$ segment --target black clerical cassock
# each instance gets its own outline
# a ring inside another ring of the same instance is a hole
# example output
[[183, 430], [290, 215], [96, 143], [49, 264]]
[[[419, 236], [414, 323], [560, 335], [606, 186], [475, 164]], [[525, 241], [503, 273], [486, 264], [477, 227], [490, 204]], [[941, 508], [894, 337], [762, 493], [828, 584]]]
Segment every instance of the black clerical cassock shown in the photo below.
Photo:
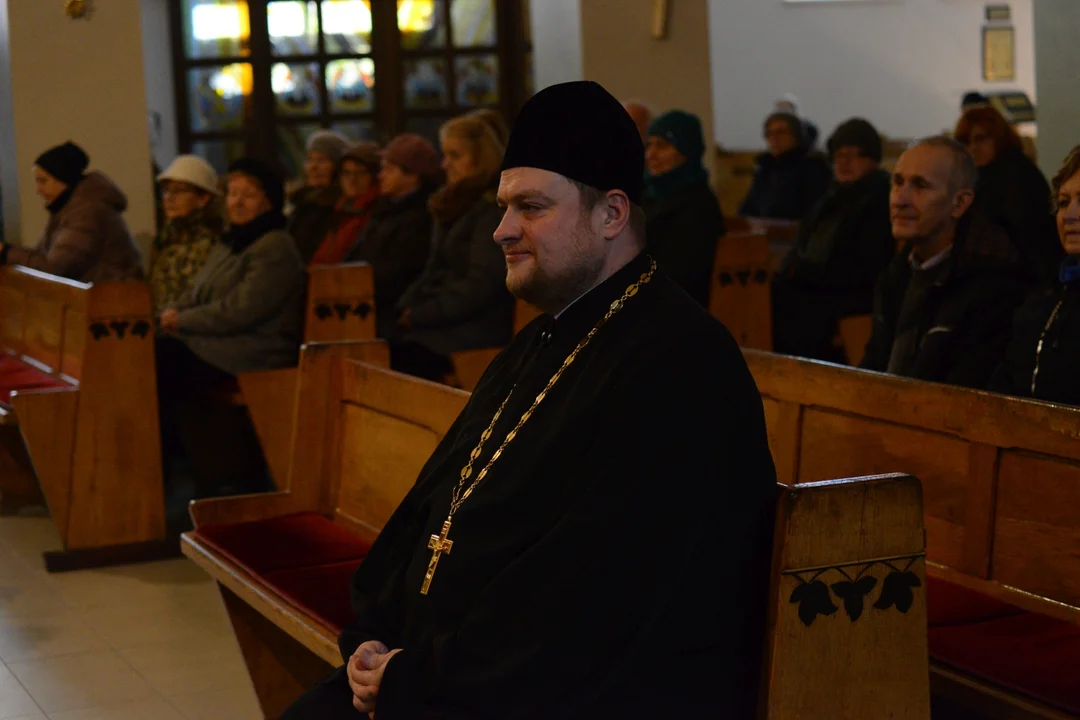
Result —
[[495, 361], [354, 576], [351, 593], [357, 621], [339, 637], [345, 661], [361, 643], [373, 639], [402, 650], [387, 665], [376, 703], [376, 720], [455, 718], [751, 717], [764, 638], [763, 619], [775, 475], [767, 443], [761, 399], [738, 347], [727, 331], [663, 275], [656, 273], [598, 332], [565, 371], [453, 518], [450, 553], [440, 553], [427, 595], [421, 592], [433, 554], [431, 537], [441, 534], [462, 469], [504, 400], [509, 399], [473, 467], [472, 478], [487, 463], [577, 345], [633, 283], [649, 271], [650, 259], [642, 255], [566, 309], [558, 319], [541, 315]]

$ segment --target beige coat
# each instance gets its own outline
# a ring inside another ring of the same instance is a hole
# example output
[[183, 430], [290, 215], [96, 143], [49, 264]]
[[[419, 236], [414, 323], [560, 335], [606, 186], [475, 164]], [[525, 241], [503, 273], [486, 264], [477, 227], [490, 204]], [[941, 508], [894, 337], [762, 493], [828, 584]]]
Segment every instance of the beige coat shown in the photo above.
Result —
[[103, 174], [92, 171], [76, 186], [67, 204], [51, 216], [41, 239], [34, 249], [11, 246], [7, 260], [10, 265], [21, 265], [52, 274], [88, 283], [142, 279], [143, 273], [140, 254], [122, 215], [127, 206], [127, 199], [117, 186]]

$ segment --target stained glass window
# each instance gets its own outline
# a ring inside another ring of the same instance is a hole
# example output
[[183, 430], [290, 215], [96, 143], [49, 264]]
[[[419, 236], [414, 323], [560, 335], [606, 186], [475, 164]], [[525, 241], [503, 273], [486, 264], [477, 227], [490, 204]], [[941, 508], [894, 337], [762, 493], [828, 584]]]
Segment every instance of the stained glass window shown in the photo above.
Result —
[[190, 119], [194, 131], [219, 131], [241, 128], [248, 118], [252, 85], [252, 65], [245, 63], [237, 63], [225, 66], [195, 68], [189, 71], [188, 76]]
[[402, 41], [402, 47], [408, 50], [424, 50], [442, 48], [446, 43], [446, 29], [444, 18], [443, 0], [398, 0], [398, 26]]
[[201, 59], [240, 57], [249, 55], [250, 23], [248, 3], [244, 0], [183, 0], [181, 8], [184, 27], [185, 53], [188, 58]]
[[330, 102], [331, 111], [337, 113], [369, 112], [374, 108], [375, 100], [374, 96], [375, 64], [370, 58], [334, 60], [326, 65], [326, 81]]
[[456, 88], [456, 103], [462, 107], [470, 107], [499, 104], [498, 80], [498, 57], [493, 54], [459, 56], [455, 58]]
[[440, 58], [423, 58], [406, 61], [404, 68], [405, 72], [405, 99], [407, 108], [435, 108], [448, 106], [449, 101], [449, 91], [446, 79], [446, 62]]
[[273, 55], [279, 56], [312, 55], [318, 51], [319, 28], [318, 3], [313, 0], [306, 2], [299, 0], [281, 0], [267, 3], [267, 23]]
[[494, 0], [452, 0], [450, 7], [453, 45], [460, 48], [479, 47], [492, 47], [496, 45], [497, 35], [496, 13]]
[[373, 27], [370, 0], [322, 0], [322, 29], [327, 53], [357, 54], [369, 54], [372, 50], [371, 42]]

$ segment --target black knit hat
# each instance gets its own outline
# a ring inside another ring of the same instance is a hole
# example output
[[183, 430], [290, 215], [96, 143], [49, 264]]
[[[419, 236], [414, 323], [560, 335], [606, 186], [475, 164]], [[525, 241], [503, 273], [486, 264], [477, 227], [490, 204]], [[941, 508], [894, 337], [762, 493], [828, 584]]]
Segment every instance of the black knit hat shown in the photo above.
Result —
[[80, 182], [89, 164], [89, 158], [84, 150], [72, 142], [68, 141], [46, 151], [37, 158], [35, 165], [42, 169], [57, 180], [70, 186]]
[[285, 192], [284, 183], [280, 174], [269, 165], [260, 160], [249, 157], [245, 157], [232, 162], [228, 167], [228, 174], [238, 173], [253, 177], [260, 185], [274, 209], [279, 212], [283, 210], [285, 203]]
[[863, 155], [877, 162], [881, 162], [883, 155], [883, 141], [877, 129], [867, 120], [860, 118], [853, 118], [839, 125], [829, 139], [827, 145], [830, 156], [843, 147], [857, 147]]
[[621, 103], [600, 85], [591, 81], [576, 81], [549, 86], [529, 99], [520, 112], [512, 129], [502, 165], [503, 170], [521, 167], [532, 167], [550, 171], [603, 191], [618, 189], [624, 191], [632, 203], [640, 202], [644, 186], [644, 148], [636, 125]]

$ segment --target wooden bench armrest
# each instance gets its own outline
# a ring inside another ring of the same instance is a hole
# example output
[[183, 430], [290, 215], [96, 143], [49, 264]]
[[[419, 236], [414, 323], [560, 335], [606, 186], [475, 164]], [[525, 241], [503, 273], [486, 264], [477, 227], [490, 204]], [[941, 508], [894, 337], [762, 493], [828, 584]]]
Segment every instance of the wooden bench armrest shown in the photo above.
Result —
[[233, 496], [195, 500], [189, 505], [189, 512], [196, 528], [208, 525], [257, 521], [308, 510], [301, 505], [299, 499], [287, 492], [271, 493]]
[[341, 665], [341, 660], [336, 635], [301, 612], [272, 592], [268, 591], [249, 574], [205, 546], [189, 533], [184, 533], [181, 539], [181, 548], [184, 555], [197, 564], [219, 583], [230, 590], [256, 611], [332, 666]]

